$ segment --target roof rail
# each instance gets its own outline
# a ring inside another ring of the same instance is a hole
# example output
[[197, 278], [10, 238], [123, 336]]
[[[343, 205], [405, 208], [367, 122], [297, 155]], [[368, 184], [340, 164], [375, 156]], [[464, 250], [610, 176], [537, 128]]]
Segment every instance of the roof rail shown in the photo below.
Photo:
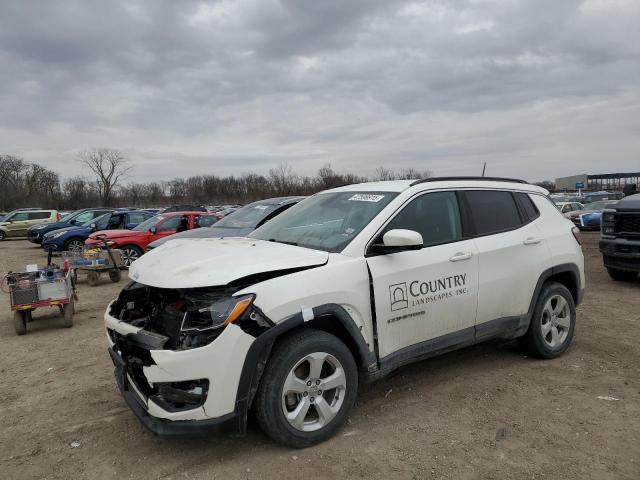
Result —
[[529, 182], [519, 179], [496, 177], [468, 176], [451, 176], [449, 177], [436, 177], [421, 179], [415, 181], [411, 183], [411, 187], [412, 186], [424, 183], [443, 181], [466, 181], [470, 180], [475, 181], [487, 181], [508, 182], [515, 183], [528, 184]]

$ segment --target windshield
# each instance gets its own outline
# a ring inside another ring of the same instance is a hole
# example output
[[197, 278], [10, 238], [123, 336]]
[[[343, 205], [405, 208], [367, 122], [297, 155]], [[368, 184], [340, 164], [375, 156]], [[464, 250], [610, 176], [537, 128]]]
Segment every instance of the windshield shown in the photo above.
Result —
[[81, 213], [80, 209], [67, 214], [61, 217], [60, 222], [67, 222], [73, 218], [77, 215]]
[[254, 231], [249, 237], [259, 239], [291, 244], [329, 252], [338, 252], [344, 249], [362, 230], [397, 194], [393, 192], [352, 192], [323, 193], [315, 195], [297, 204]]
[[216, 223], [216, 227], [229, 228], [251, 228], [258, 224], [262, 219], [274, 210], [276, 206], [272, 204], [263, 204], [256, 202], [234, 211]]
[[137, 227], [133, 228], [134, 231], [146, 231], [157, 224], [159, 222], [165, 219], [165, 216], [161, 215], [157, 215], [155, 216], [150, 218], [139, 224]]

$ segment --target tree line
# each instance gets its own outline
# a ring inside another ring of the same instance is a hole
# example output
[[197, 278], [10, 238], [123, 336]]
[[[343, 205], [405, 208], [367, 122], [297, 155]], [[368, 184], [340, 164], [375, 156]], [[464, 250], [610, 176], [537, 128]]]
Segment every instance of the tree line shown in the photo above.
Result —
[[132, 207], [160, 207], [175, 204], [213, 205], [222, 204], [243, 204], [265, 198], [295, 195], [309, 195], [328, 188], [374, 180], [426, 178], [432, 176], [431, 170], [404, 169], [398, 171], [382, 167], [378, 168], [372, 176], [336, 172], [329, 164], [324, 165], [312, 176], [297, 174], [289, 164], [282, 163], [270, 169], [266, 175], [251, 173], [224, 176], [212, 175], [199, 175], [165, 181], [137, 182], [130, 180], [133, 167], [123, 153], [117, 150], [102, 148], [82, 151], [78, 156], [77, 160], [87, 174], [63, 179], [55, 172], [42, 166], [11, 155], [0, 155], [0, 212], [23, 207], [34, 207], [64, 209], [74, 209], [93, 206]]

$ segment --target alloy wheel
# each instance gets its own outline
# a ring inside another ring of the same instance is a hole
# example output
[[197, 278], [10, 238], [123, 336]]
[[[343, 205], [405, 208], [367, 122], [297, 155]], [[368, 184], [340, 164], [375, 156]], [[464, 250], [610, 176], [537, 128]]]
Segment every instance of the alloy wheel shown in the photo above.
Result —
[[563, 296], [559, 295], [554, 295], [547, 300], [543, 309], [541, 323], [542, 336], [546, 344], [550, 347], [555, 349], [562, 345], [568, 336], [571, 324], [571, 316], [569, 304]]
[[282, 393], [282, 409], [286, 419], [292, 427], [298, 430], [308, 432], [319, 430], [328, 424], [339, 412], [344, 401], [346, 389], [346, 376], [343, 367], [335, 357], [325, 352], [314, 352], [301, 359], [291, 370], [285, 380]]
[[131, 266], [132, 263], [139, 258], [140, 255], [138, 251], [132, 248], [123, 248], [122, 251], [121, 249], [122, 253], [123, 264], [127, 267]]
[[67, 250], [73, 252], [82, 252], [84, 247], [84, 243], [82, 241], [78, 240], [72, 240], [67, 243]]

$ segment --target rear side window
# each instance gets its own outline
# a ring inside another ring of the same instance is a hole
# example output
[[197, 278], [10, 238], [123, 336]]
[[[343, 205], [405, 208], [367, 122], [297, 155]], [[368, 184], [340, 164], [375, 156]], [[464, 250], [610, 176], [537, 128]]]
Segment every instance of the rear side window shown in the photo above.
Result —
[[492, 234], [510, 230], [517, 228], [523, 224], [514, 198], [510, 191], [466, 191], [465, 194], [470, 211], [472, 222], [475, 228], [475, 234], [479, 236]]
[[129, 223], [133, 224], [137, 224], [141, 223], [148, 218], [150, 217], [143, 214], [137, 213], [130, 213], [129, 216]]
[[[530, 222], [534, 220], [540, 216], [539, 212], [537, 208], [533, 202], [528, 194], [522, 193], [515, 193], [518, 202], [523, 213], [524, 218], [526, 222]], [[568, 212], [577, 209], [577, 204], [570, 204]]]
[[29, 220], [47, 219], [51, 216], [51, 212], [29, 212], [28, 215]]

